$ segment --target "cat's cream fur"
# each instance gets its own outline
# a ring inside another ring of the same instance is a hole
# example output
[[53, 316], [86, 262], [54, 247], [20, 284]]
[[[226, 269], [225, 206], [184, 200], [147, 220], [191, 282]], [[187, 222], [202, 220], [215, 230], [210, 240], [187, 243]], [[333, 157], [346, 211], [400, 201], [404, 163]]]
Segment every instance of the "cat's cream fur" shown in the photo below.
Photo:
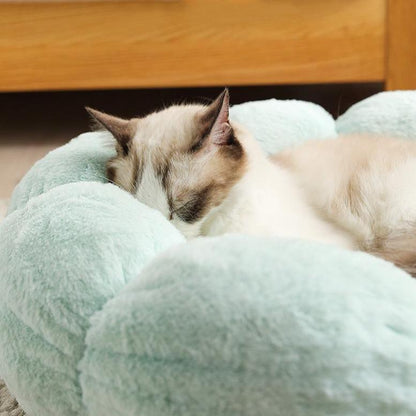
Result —
[[142, 202], [158, 210], [189, 238], [201, 235], [218, 235], [232, 232], [262, 235], [299, 238], [332, 244], [349, 249], [364, 250], [389, 260], [411, 273], [416, 275], [416, 146], [413, 142], [390, 138], [362, 137], [345, 137], [334, 140], [312, 141], [268, 158], [248, 131], [228, 119], [228, 92], [224, 91], [211, 106], [195, 105], [173, 106], [140, 119], [123, 120], [89, 109], [94, 118], [111, 132], [116, 140], [117, 156], [108, 163], [109, 179], [133, 194]]

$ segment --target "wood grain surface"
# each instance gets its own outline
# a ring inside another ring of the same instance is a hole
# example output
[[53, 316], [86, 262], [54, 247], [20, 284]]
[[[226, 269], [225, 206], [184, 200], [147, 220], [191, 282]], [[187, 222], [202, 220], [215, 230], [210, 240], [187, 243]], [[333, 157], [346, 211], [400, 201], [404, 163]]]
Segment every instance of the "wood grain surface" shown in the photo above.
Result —
[[387, 45], [388, 49], [387, 56], [386, 83], [387, 89], [393, 90], [396, 89], [416, 89], [416, 0], [389, 0], [388, 9], [388, 30]]
[[0, 3], [0, 91], [145, 87], [191, 86], [377, 81], [385, 78], [384, 50], [385, 26], [385, 0], [182, 0], [172, 1], [116, 2]]

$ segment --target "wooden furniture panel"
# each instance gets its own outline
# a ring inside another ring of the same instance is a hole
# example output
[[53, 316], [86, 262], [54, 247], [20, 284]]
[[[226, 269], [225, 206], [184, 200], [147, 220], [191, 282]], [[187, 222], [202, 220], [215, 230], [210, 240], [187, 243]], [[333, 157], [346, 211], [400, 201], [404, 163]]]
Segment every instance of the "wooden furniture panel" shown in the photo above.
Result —
[[412, 0], [389, 0], [388, 7], [388, 23], [387, 54], [386, 83], [387, 89], [416, 89], [416, 1]]
[[385, 0], [182, 0], [178, 1], [111, 2], [0, 3], [0, 91], [103, 88], [189, 86], [377, 81], [385, 79]]

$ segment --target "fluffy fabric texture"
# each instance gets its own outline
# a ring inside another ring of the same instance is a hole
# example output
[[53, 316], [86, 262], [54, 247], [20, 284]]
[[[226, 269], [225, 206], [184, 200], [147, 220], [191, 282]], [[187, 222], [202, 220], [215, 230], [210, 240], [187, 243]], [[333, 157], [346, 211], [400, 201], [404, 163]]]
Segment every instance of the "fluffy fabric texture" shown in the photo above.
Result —
[[15, 188], [9, 207], [9, 213], [24, 206], [30, 199], [48, 191], [57, 186], [65, 184], [83, 181], [97, 181], [106, 183], [105, 164], [108, 159], [116, 154], [114, 148], [108, 141], [110, 135], [105, 132], [98, 133], [86, 133], [81, 135], [67, 144], [51, 152], [35, 164]]
[[339, 117], [336, 123], [336, 127], [339, 134], [348, 134], [367, 133], [411, 139], [415, 139], [416, 131], [416, 106], [415, 91], [392, 91], [381, 93], [366, 99], [350, 108], [345, 114]]
[[[23, 416], [25, 413], [20, 407], [16, 400], [10, 393], [7, 387], [2, 379], [0, 377], [0, 416]], [[7, 209], [7, 200], [0, 200], [0, 224], [3, 219], [6, 213]]]
[[7, 200], [0, 200], [0, 223], [6, 214], [7, 210], [8, 203], [7, 205]]
[[[158, 213], [146, 207], [104, 179], [104, 163], [113, 154], [105, 133], [90, 133], [75, 139], [37, 163], [21, 182], [13, 195], [8, 216], [0, 227], [0, 374], [30, 416], [109, 416], [114, 414], [152, 416], [233, 416], [351, 416], [408, 416], [416, 414], [416, 281], [392, 265], [362, 253], [354, 253], [308, 242], [235, 236], [202, 239], [185, 244], [178, 232]], [[337, 133], [352, 132], [390, 132], [389, 126], [400, 126], [394, 134], [404, 137], [416, 136], [416, 92], [380, 94], [354, 106], [336, 122], [323, 109], [310, 103], [269, 101], [234, 106], [231, 117], [252, 129], [268, 153], [313, 138], [336, 138]]]
[[263, 149], [268, 153], [272, 154], [289, 147], [295, 146], [307, 140], [319, 138], [333, 138], [337, 137], [335, 122], [331, 115], [321, 107], [312, 103], [294, 100], [281, 101], [274, 99], [255, 102], [249, 102], [232, 107], [230, 111], [230, 116], [232, 120], [240, 123], [247, 127], [261, 144]]
[[157, 212], [137, 203], [132, 196], [112, 185], [93, 182], [79, 182], [56, 187], [30, 200], [24, 207], [9, 214], [2, 224], [0, 259], [1, 269], [0, 292], [2, 296], [0, 307], [0, 373], [25, 410], [31, 415], [83, 415], [82, 397], [77, 366], [84, 352], [85, 335], [89, 325], [89, 318], [125, 286], [130, 279], [135, 278], [145, 264], [165, 248], [183, 241], [183, 237]]
[[203, 239], [170, 251], [153, 262], [138, 278], [133, 280], [94, 317], [86, 341], [87, 347], [80, 369], [85, 402], [91, 415], [196, 415], [201, 416], [224, 415], [302, 416], [343, 415], [416, 415], [415, 387], [416, 379], [416, 281], [391, 265], [365, 254], [347, 252], [323, 245], [314, 245], [304, 242], [229, 236], [220, 238]]

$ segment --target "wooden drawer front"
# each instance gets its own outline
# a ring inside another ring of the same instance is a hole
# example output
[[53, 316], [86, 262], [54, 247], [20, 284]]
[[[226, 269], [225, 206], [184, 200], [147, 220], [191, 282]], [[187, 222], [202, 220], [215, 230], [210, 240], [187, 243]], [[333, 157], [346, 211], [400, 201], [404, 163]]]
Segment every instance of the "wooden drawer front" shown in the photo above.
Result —
[[184, 0], [180, 1], [127, 2], [29, 3], [0, 4], [0, 91], [91, 88], [190, 86], [365, 81], [376, 81], [384, 79], [385, 0]]

